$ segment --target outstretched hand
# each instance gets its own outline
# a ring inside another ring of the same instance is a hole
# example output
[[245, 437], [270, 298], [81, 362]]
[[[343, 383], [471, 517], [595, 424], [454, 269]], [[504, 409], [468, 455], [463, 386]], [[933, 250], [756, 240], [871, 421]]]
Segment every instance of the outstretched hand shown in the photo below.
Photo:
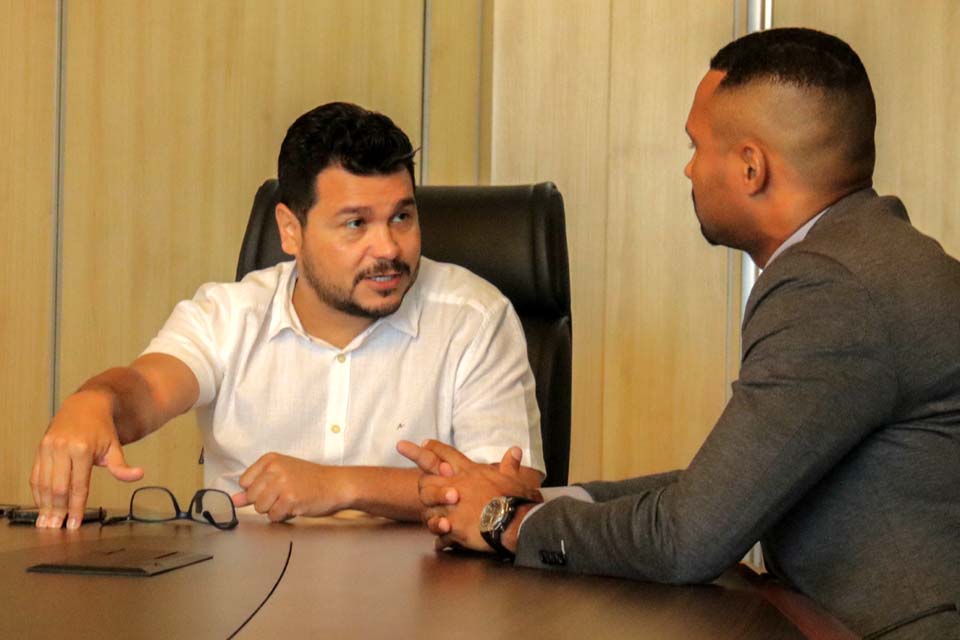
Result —
[[92, 393], [78, 393], [68, 399], [53, 419], [39, 445], [31, 472], [30, 483], [34, 499], [39, 511], [36, 526], [40, 528], [60, 528], [66, 517], [69, 530], [80, 527], [88, 496], [93, 465], [104, 467], [118, 480], [132, 482], [142, 479], [144, 472], [142, 468], [129, 466], [125, 460], [115, 425], [110, 414]]
[[456, 545], [479, 551], [492, 551], [479, 532], [480, 514], [486, 504], [495, 496], [517, 496], [540, 501], [539, 491], [525, 482], [520, 474], [522, 450], [513, 446], [506, 452], [498, 465], [491, 465], [475, 463], [453, 447], [435, 440], [427, 440], [421, 447], [407, 441], [399, 441], [397, 451], [415, 463], [424, 473], [419, 480], [419, 495], [424, 507], [422, 518], [431, 532], [438, 536], [437, 547], [444, 548]]

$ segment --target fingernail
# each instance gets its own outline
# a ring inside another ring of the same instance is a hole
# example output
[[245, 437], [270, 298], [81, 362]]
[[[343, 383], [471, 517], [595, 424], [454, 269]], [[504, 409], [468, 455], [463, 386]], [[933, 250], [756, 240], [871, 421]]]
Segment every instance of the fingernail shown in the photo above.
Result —
[[512, 456], [516, 461], [520, 461], [522, 458], [522, 450], [518, 448], [514, 448], [510, 451]]
[[79, 520], [76, 516], [71, 516], [68, 520], [67, 524], [67, 528], [72, 530], [74, 529], [78, 529], [80, 524]]
[[47, 517], [44, 515], [40, 515], [37, 520], [35, 525], [39, 528], [44, 528], [46, 525], [46, 521]]

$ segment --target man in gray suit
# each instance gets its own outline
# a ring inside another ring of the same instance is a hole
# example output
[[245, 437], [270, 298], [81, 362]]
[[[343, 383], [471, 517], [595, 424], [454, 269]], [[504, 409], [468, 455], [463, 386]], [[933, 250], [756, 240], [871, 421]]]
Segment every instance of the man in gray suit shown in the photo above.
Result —
[[517, 480], [518, 450], [509, 450], [498, 468], [475, 464], [447, 445], [401, 443], [397, 447], [426, 471], [419, 485], [425, 520], [441, 546], [458, 545], [513, 556], [519, 565], [672, 583], [708, 582], [735, 563], [760, 539], [768, 568], [780, 580], [816, 600], [860, 635], [889, 638], [960, 638], [960, 274], [960, 264], [910, 224], [902, 202], [873, 192], [875, 108], [871, 86], [859, 57], [840, 39], [807, 29], [779, 29], [748, 35], [720, 49], [697, 90], [686, 126], [695, 151], [684, 172], [692, 182], [695, 210], [706, 240], [746, 251], [764, 271], [752, 292], [744, 315], [741, 371], [730, 402], [687, 470], [614, 482], [596, 482], [566, 489], [566, 498], [540, 494]]

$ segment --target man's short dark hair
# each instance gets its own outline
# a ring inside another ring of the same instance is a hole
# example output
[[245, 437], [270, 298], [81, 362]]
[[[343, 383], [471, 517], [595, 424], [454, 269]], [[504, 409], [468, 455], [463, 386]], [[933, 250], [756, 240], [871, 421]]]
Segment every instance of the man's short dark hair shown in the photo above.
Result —
[[875, 157], [874, 134], [876, 123], [876, 107], [872, 89], [865, 67], [857, 54], [846, 42], [832, 35], [806, 28], [780, 28], [756, 32], [735, 40], [719, 50], [710, 62], [710, 69], [726, 73], [717, 90], [731, 90], [756, 82], [791, 85], [804, 90], [808, 89], [820, 92], [832, 115], [832, 123], [837, 135], [836, 143], [845, 145], [845, 154], [849, 162], [872, 174]]
[[319, 106], [300, 116], [289, 128], [280, 149], [278, 161], [279, 201], [286, 205], [305, 226], [308, 211], [314, 206], [317, 196], [315, 187], [318, 174], [329, 166], [338, 166], [355, 175], [387, 175], [406, 168], [415, 184], [413, 156], [415, 152], [407, 135], [386, 116], [349, 103], [335, 102]]

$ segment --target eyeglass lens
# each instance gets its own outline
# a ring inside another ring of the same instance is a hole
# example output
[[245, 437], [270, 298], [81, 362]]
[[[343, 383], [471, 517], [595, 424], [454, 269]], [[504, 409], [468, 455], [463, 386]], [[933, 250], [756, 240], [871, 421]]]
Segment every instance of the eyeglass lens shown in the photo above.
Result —
[[232, 523], [235, 517], [235, 512], [230, 496], [219, 490], [203, 490], [198, 492], [192, 506], [191, 518], [200, 521], [210, 521], [219, 525], [226, 525]]
[[145, 487], [137, 490], [134, 494], [131, 501], [131, 516], [135, 519], [143, 521], [163, 521], [175, 519], [179, 516], [177, 505], [171, 493], [162, 487]]

